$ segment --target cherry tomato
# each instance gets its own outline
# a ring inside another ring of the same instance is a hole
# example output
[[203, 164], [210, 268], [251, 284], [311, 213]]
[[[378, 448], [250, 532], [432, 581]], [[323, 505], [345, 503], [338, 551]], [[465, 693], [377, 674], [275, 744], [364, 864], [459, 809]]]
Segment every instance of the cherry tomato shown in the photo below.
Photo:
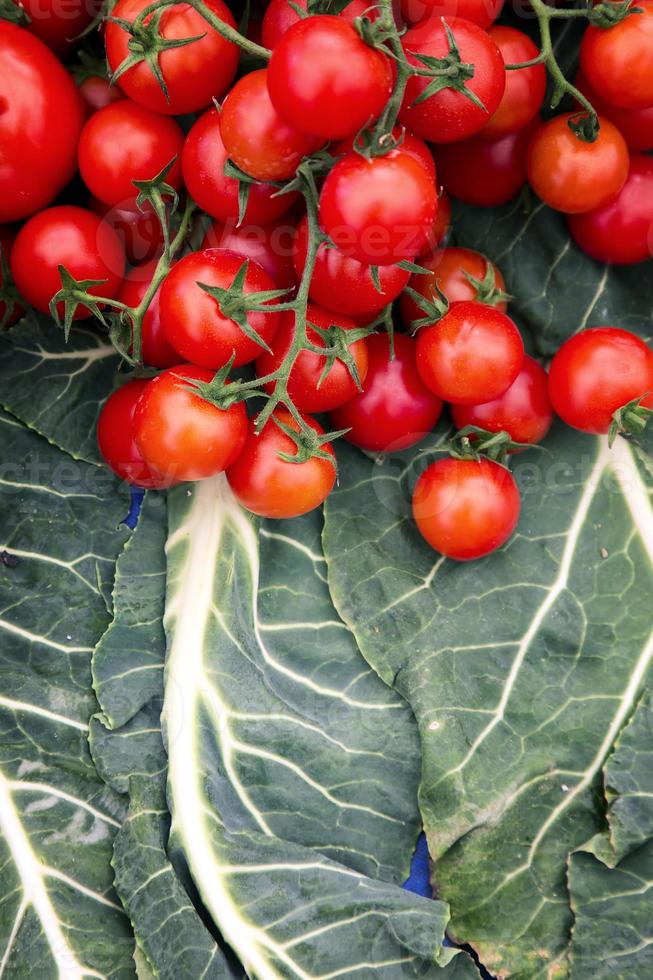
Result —
[[599, 115], [605, 117], [618, 128], [625, 140], [630, 150], [641, 151], [647, 151], [653, 149], [653, 105], [645, 108], [624, 108], [615, 106], [605, 100], [591, 87], [581, 71], [578, 71], [574, 83], [580, 92], [586, 96]]
[[268, 70], [268, 86], [271, 100], [278, 113], [290, 126], [324, 140], [353, 136], [380, 115], [392, 92], [393, 74], [388, 57], [366, 44], [352, 25], [338, 16], [318, 15], [300, 20], [286, 31], [274, 47]]
[[[487, 301], [489, 297], [472, 282], [469, 277], [482, 284], [489, 272], [489, 278], [495, 289], [505, 292], [505, 281], [499, 268], [482, 254], [473, 250], [459, 247], [450, 247], [439, 250], [420, 262], [432, 275], [413, 273], [409, 286], [427, 300], [436, 300], [438, 288], [450, 304], [463, 301]], [[414, 322], [424, 318], [426, 313], [410, 295], [404, 293], [401, 298], [401, 316], [403, 322], [407, 328]], [[507, 308], [507, 302], [503, 300], [491, 303], [504, 313]]]
[[152, 380], [138, 402], [134, 417], [134, 434], [137, 447], [146, 463], [162, 476], [168, 485], [179, 482], [204, 479], [224, 470], [236, 460], [245, 443], [247, 432], [247, 413], [243, 402], [234, 403], [227, 409], [222, 409], [206, 401], [192, 391], [187, 390], [194, 380], [209, 383], [215, 375], [211, 370], [191, 364], [182, 364], [168, 369]]
[[354, 152], [343, 157], [333, 168], [324, 182], [319, 203], [319, 218], [322, 228], [341, 251], [366, 264], [386, 265], [413, 258], [427, 239], [436, 217], [437, 194], [435, 185], [423, 166], [412, 156], [396, 149], [383, 156], [368, 159]]
[[[320, 306], [351, 316], [370, 316], [370, 319], [398, 296], [409, 280], [411, 274], [395, 265], [383, 265], [378, 268], [380, 291], [375, 286], [369, 266], [345, 254], [337, 248], [328, 248], [323, 242], [319, 247], [309, 289], [310, 298]], [[307, 220], [304, 216], [298, 223], [294, 249], [294, 261], [298, 277], [302, 276], [306, 260], [308, 243]]]
[[100, 75], [88, 75], [77, 83], [78, 90], [85, 104], [87, 116], [91, 116], [95, 112], [107, 106], [124, 98], [124, 94], [117, 85], [111, 85], [108, 79]]
[[436, 16], [442, 16], [448, 20], [452, 17], [463, 18], [476, 24], [486, 30], [498, 17], [503, 7], [504, 0], [401, 0], [401, 12], [407, 24], [416, 24], [427, 17]]
[[636, 6], [642, 13], [632, 13], [619, 23], [609, 29], [588, 26], [583, 37], [580, 49], [580, 64], [585, 77], [598, 94], [613, 105], [628, 108], [647, 108], [653, 105], [653, 0], [637, 0]]
[[38, 38], [60, 58], [66, 57], [80, 43], [80, 36], [102, 10], [101, 0], [68, 0], [64, 3], [59, 0], [20, 0], [19, 6], [28, 14], [29, 22], [26, 29]]
[[534, 133], [539, 129], [540, 123], [538, 118], [519, 131], [495, 140], [486, 139], [483, 133], [459, 143], [442, 145], [436, 148], [436, 160], [440, 179], [450, 194], [466, 202], [485, 207], [492, 207], [504, 204], [514, 198], [526, 181], [528, 148]]
[[179, 159], [184, 140], [183, 131], [175, 120], [149, 111], [126, 99], [122, 99], [93, 114], [84, 127], [79, 141], [78, 156], [80, 173], [86, 185], [94, 196], [111, 206], [117, 206], [126, 201], [133, 201], [138, 190], [132, 181], [153, 179], [170, 161], [174, 162], [165, 179], [177, 191], [181, 185], [181, 165]]
[[[167, 99], [148, 63], [144, 60], [126, 71], [120, 78], [118, 84], [129, 97], [147, 109], [165, 114], [178, 115], [197, 111], [209, 105], [213, 98], [220, 98], [232, 82], [238, 66], [239, 51], [236, 45], [222, 37], [203, 17], [188, 4], [178, 3], [164, 10], [159, 23], [159, 32], [164, 38], [177, 39], [201, 36], [200, 40], [161, 52], [158, 61], [167, 89]], [[118, 0], [106, 25], [105, 32], [107, 58], [111, 70], [114, 74], [130, 53], [129, 44], [131, 35], [112, 18], [121, 19], [132, 23], [149, 4], [151, 0]], [[232, 28], [237, 26], [227, 6], [220, 0], [205, 0], [206, 4], [219, 19]]]
[[422, 258], [432, 255], [437, 248], [445, 242], [451, 230], [452, 212], [451, 200], [447, 191], [441, 186], [438, 193], [438, 202], [436, 212], [436, 216], [426, 242], [419, 251], [418, 255]]
[[416, 346], [412, 338], [397, 333], [394, 338], [394, 360], [390, 356], [389, 340], [386, 334], [376, 334], [367, 338], [368, 358], [368, 370], [362, 391], [351, 400], [331, 413], [330, 418], [334, 429], [349, 429], [344, 438], [360, 448], [374, 452], [390, 452], [402, 450], [419, 442], [434, 428], [441, 414], [442, 401], [424, 385], [415, 366]]
[[281, 181], [292, 177], [303, 157], [317, 149], [321, 142], [289, 125], [282, 119], [270, 100], [267, 82], [267, 70], [263, 69], [243, 76], [231, 90], [223, 105], [221, 120], [221, 133], [225, 149], [230, 159], [243, 171], [258, 180], [267, 181]]
[[[159, 368], [166, 368], [179, 364], [179, 354], [169, 343], [164, 333], [160, 318], [159, 305], [161, 288], [159, 287], [153, 297], [143, 319], [141, 338], [141, 356], [144, 364]], [[129, 270], [118, 292], [117, 299], [132, 308], [139, 305], [150, 284], [158, 262], [154, 260]]]
[[131, 484], [147, 489], [160, 489], [172, 485], [173, 481], [168, 480], [146, 463], [136, 445], [134, 433], [134, 416], [137, 404], [149, 384], [148, 380], [131, 380], [124, 384], [109, 396], [100, 413], [97, 428], [97, 441], [102, 456], [109, 467], [117, 476]]
[[[0, 258], [9, 266], [12, 249], [15, 236], [13, 229], [5, 226], [0, 226]], [[3, 325], [5, 329], [11, 326], [19, 320], [24, 311], [19, 304], [12, 302], [11, 309], [6, 321]], [[7, 305], [4, 301], [0, 299], [0, 322], [1, 324], [7, 312]], [[0, 292], [1, 294], [3, 283], [2, 266], [0, 262]]]
[[[274, 48], [280, 39], [287, 30], [302, 18], [292, 6], [290, 0], [271, 0], [266, 8], [262, 24], [262, 45], [270, 49]], [[378, 17], [379, 9], [369, 5], [368, 0], [351, 0], [338, 16], [352, 23], [358, 17], [364, 15], [373, 23]], [[300, 0], [293, 6], [299, 6], [302, 10], [307, 11], [307, 0]]]
[[523, 343], [517, 327], [505, 313], [491, 306], [475, 302], [460, 302], [452, 304], [448, 311], [438, 322], [421, 328], [417, 337], [417, 368], [424, 383], [442, 399], [457, 404], [476, 404], [492, 400], [502, 395], [515, 380], [522, 366], [524, 355]]
[[[544, 101], [546, 86], [546, 68], [542, 63], [529, 67], [506, 72], [506, 85], [500, 104], [482, 130], [480, 134], [494, 140], [520, 130], [536, 117]], [[539, 49], [528, 35], [512, 27], [502, 25], [492, 26], [488, 33], [498, 48], [506, 65], [530, 61], [539, 55]]]
[[92, 196], [89, 200], [89, 208], [114, 229], [122, 244], [128, 261], [133, 265], [138, 265], [149, 261], [162, 253], [164, 243], [161, 223], [149, 202], [144, 202], [142, 209], [137, 206], [135, 198], [123, 202], [117, 207], [112, 207]]
[[646, 407], [653, 408], [653, 352], [641, 339], [628, 331], [611, 327], [584, 329], [565, 342], [554, 357], [549, 370], [549, 392], [554, 409], [568, 425], [585, 432], [597, 434], [607, 434], [612, 422], [613, 413], [630, 402], [644, 395], [643, 403]]
[[[436, 178], [435, 163], [431, 151], [425, 142], [397, 124], [392, 130], [392, 136], [397, 142], [397, 148], [415, 159], [422, 164], [431, 179], [435, 182]], [[355, 148], [359, 133], [354, 136], [332, 143], [329, 148], [329, 152], [334, 156], [343, 156], [352, 152]]]
[[[100, 285], [88, 287], [92, 295], [114, 298], [123, 279], [125, 260], [123, 248], [114, 230], [91, 211], [72, 206], [59, 206], [44, 210], [27, 221], [17, 235], [11, 257], [12, 276], [19, 291], [28, 303], [41, 312], [49, 313], [49, 303], [62, 286], [58, 268], [61, 264], [77, 280], [104, 280]], [[75, 320], [89, 315], [86, 307], [80, 305], [75, 310]], [[61, 316], [63, 312], [63, 303], [59, 303], [57, 308]]]
[[[322, 378], [327, 358], [309, 350], [302, 350], [296, 358], [287, 381], [287, 391], [295, 406], [303, 413], [319, 413], [335, 409], [355, 396], [360, 390], [349, 369], [342, 360], [336, 359], [326, 376]], [[289, 311], [282, 315], [281, 324], [274, 340], [272, 353], [261, 353], [256, 362], [256, 368], [259, 378], [275, 372], [280, 367], [290, 348], [295, 334], [295, 312]], [[312, 327], [327, 330], [333, 325], [348, 331], [356, 329], [356, 322], [346, 317], [330, 312], [310, 303], [307, 310], [308, 340], [316, 346], [325, 347], [325, 341]], [[361, 338], [347, 345], [361, 384], [365, 379], [368, 367], [367, 339]], [[267, 391], [272, 392], [276, 386], [273, 380], [265, 385]]]
[[[193, 200], [208, 214], [223, 222], [237, 221], [239, 216], [239, 180], [224, 175], [224, 167], [228, 158], [220, 130], [220, 115], [216, 109], [210, 109], [195, 122], [185, 139], [182, 156], [182, 167], [184, 182]], [[243, 222], [251, 225], [271, 222], [285, 212], [298, 199], [295, 193], [274, 196], [279, 189], [270, 184], [256, 182], [248, 185], [248, 200]]]
[[252, 259], [260, 265], [278, 288], [292, 288], [298, 284], [293, 261], [293, 251], [296, 229], [288, 217], [283, 216], [270, 224], [244, 224], [237, 227], [233, 219], [224, 225], [216, 221], [209, 228], [200, 246], [202, 250], [209, 248], [227, 249], [246, 258]]
[[0, 20], [0, 224], [25, 218], [47, 205], [64, 187], [75, 174], [77, 163], [77, 146], [84, 119], [83, 102], [72, 79], [49, 49], [30, 33], [4, 20]]
[[541, 365], [531, 357], [525, 355], [520, 371], [512, 385], [499, 397], [486, 403], [473, 405], [451, 405], [451, 413], [455, 426], [460, 429], [471, 424], [491, 432], [507, 431], [514, 442], [530, 444], [539, 443], [548, 432], [553, 420], [553, 411], [549, 397], [547, 373]]
[[414, 490], [412, 502], [413, 515], [418, 529], [429, 545], [447, 557], [461, 561], [473, 560], [487, 555], [502, 546], [509, 538], [518, 522], [520, 510], [520, 497], [514, 478], [506, 468], [487, 458], [477, 460], [445, 458], [430, 465], [419, 478]]
[[[296, 432], [300, 429], [296, 421], [285, 409], [277, 409], [260, 434], [255, 434], [254, 421], [250, 420], [247, 438], [243, 451], [227, 472], [227, 478], [232, 491], [243, 506], [259, 516], [270, 518], [292, 518], [307, 513], [321, 504], [331, 492], [336, 479], [335, 456], [329, 443], [323, 446], [334, 460], [315, 457], [300, 463], [290, 462], [281, 458], [280, 453], [296, 455], [297, 447], [293, 439], [277, 425], [275, 418]], [[306, 421], [319, 435], [325, 431], [314, 419], [307, 416]]]
[[625, 184], [617, 196], [606, 204], [596, 210], [569, 216], [568, 224], [571, 235], [584, 252], [598, 261], [624, 265], [645, 261], [653, 256], [653, 158], [647, 155], [637, 154], [630, 157], [630, 170]]
[[535, 193], [551, 208], [568, 213], [580, 213], [600, 207], [617, 194], [624, 185], [628, 172], [629, 158], [626, 143], [616, 127], [606, 119], [600, 118], [600, 132], [595, 142], [586, 142], [576, 136], [567, 123], [574, 115], [568, 113], [551, 118], [537, 130], [529, 146], [527, 161], [528, 179]]
[[[414, 104], [430, 83], [430, 78], [412, 76], [408, 82], [399, 118], [412, 132], [424, 139], [440, 143], [463, 140], [473, 135], [484, 127], [498, 107], [504, 91], [506, 74], [501, 53], [488, 34], [474, 23], [457, 17], [450, 17], [446, 22], [453, 34], [463, 63], [474, 64], [474, 74], [465, 85], [480, 100], [484, 109], [475, 104], [463, 93], [451, 88], [444, 88], [420, 103]], [[403, 36], [402, 45], [410, 63], [423, 68], [415, 54], [441, 58], [449, 54], [449, 43], [443, 17], [432, 17], [423, 21]]]
[[[236, 321], [223, 311], [219, 302], [199, 287], [198, 283], [228, 289], [246, 260], [235, 252], [219, 249], [209, 249], [188, 254], [172, 268], [162, 285], [160, 303], [160, 316], [167, 339], [181, 355], [196, 364], [213, 368], [223, 367], [234, 354], [234, 367], [240, 366], [254, 360], [261, 352], [261, 345], [246, 335]], [[249, 326], [268, 346], [273, 339], [279, 324], [280, 314], [248, 311], [245, 318]], [[256, 261], [249, 260], [243, 290], [246, 296], [275, 288], [275, 284]]]

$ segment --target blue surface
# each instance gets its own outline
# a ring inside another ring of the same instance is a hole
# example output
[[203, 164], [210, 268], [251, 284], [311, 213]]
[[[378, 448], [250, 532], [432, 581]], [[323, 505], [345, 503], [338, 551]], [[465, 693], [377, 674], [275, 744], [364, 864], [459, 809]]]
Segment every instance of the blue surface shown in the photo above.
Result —
[[129, 489], [131, 490], [130, 509], [128, 515], [124, 519], [122, 523], [132, 529], [136, 526], [144, 495], [144, 490], [133, 486]]
[[429, 879], [429, 858], [427, 844], [423, 831], [419, 836], [411, 864], [410, 874], [403, 886], [406, 890], [410, 891], [423, 897], [432, 898], [432, 892]]

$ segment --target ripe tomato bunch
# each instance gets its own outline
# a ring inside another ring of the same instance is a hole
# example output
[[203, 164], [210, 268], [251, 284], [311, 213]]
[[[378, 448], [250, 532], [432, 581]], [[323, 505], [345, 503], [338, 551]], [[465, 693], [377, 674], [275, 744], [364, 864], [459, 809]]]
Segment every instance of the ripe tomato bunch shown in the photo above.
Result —
[[[74, 27], [57, 6], [20, 0], [10, 18], [0, 20], [0, 318], [9, 327], [27, 307], [56, 317], [67, 336], [75, 321], [94, 315], [132, 371], [108, 398], [98, 421], [98, 440], [103, 457], [118, 475], [136, 486], [159, 489], [224, 472], [237, 499], [256, 515], [279, 518], [301, 515], [322, 503], [337, 481], [335, 439], [341, 437], [371, 454], [407, 450], [432, 433], [446, 402], [457, 434], [447, 455], [431, 464], [415, 483], [412, 504], [416, 525], [433, 548], [461, 561], [487, 554], [507, 541], [519, 518], [519, 491], [508, 467], [510, 455], [544, 439], [556, 412], [569, 426], [597, 434], [640, 431], [653, 404], [653, 353], [639, 338], [614, 326], [585, 329], [564, 344], [547, 370], [525, 352], [500, 269], [478, 252], [452, 245], [452, 198], [489, 208], [510, 201], [527, 182], [546, 205], [564, 213], [576, 243], [598, 262], [634, 263], [650, 257], [653, 216], [653, 140], [653, 0], [588, 7], [575, 85], [564, 77], [555, 59], [549, 21], [566, 14], [540, 0], [529, 0], [540, 26], [541, 47], [513, 25], [498, 22], [502, 0], [414, 0], [340, 3], [270, 0], [242, 30], [224, 0], [118, 0], [109, 12], [93, 0], [76, 0]], [[553, 108], [567, 97], [567, 108], [543, 119], [548, 70], [554, 80]]]

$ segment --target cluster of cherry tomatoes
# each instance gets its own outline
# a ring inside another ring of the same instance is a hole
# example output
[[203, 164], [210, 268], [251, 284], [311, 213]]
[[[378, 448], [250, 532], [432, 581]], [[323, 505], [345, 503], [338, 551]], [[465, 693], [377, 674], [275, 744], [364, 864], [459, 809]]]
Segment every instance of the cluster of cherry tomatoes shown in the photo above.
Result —
[[[113, 85], [85, 58], [74, 75], [62, 62], [76, 48], [53, 10], [22, 25], [0, 20], [0, 234], [5, 282], [0, 317], [16, 321], [24, 305], [63, 316], [62, 287], [73, 281], [88, 297], [72, 311], [75, 319], [110, 310], [124, 319], [158, 283], [144, 316], [138, 343], [143, 364], [161, 373], [129, 379], [110, 396], [99, 417], [98, 438], [103, 457], [119, 476], [140, 487], [162, 488], [224, 472], [236, 496], [251, 512], [268, 517], [295, 517], [321, 504], [336, 483], [335, 434], [371, 453], [395, 452], [415, 445], [433, 430], [447, 402], [455, 427], [467, 434], [464, 451], [436, 461], [418, 478], [413, 497], [413, 517], [426, 540], [443, 554], [463, 560], [489, 553], [509, 538], [519, 517], [519, 491], [508, 468], [478, 450], [506, 432], [511, 453], [544, 438], [555, 415], [584, 432], [607, 433], [618, 410], [644, 411], [653, 390], [653, 353], [640, 339], [617, 328], [586, 329], [564, 344], [547, 371], [525, 352], [519, 330], [506, 311], [508, 298], [500, 270], [476, 251], [448, 246], [452, 197], [486, 206], [506, 203], [528, 182], [545, 204], [567, 214], [571, 235], [594, 259], [628, 264], [650, 258], [653, 219], [653, 117], [653, 0], [638, 0], [638, 10], [608, 29], [589, 24], [581, 43], [578, 91], [598, 110], [598, 118], [583, 105], [541, 122], [547, 72], [538, 48], [525, 32], [495, 23], [503, 3], [474, 0], [402, 0], [401, 10], [354, 0], [339, 13], [302, 16], [307, 1], [271, 0], [243, 40], [223, 0], [186, 3], [119, 0], [99, 29]], [[137, 204], [138, 191], [162, 175], [168, 195], [187, 192], [201, 214], [189, 237], [159, 276], [169, 240], [150, 197]], [[237, 78], [241, 45], [263, 64]], [[81, 3], [75, 31], [84, 30], [98, 11]], [[261, 398], [276, 396], [274, 411], [257, 426]], [[243, 389], [239, 368], [256, 381]], [[218, 377], [222, 396], [211, 397]]]

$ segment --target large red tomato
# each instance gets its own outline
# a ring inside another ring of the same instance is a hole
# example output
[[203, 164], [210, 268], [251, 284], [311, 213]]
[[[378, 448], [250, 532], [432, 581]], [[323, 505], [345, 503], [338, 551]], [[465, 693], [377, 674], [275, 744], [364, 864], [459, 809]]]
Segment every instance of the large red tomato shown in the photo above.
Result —
[[[189, 44], [164, 50], [159, 56], [159, 64], [168, 92], [167, 99], [148, 63], [143, 61], [126, 71], [119, 79], [119, 85], [128, 96], [146, 108], [163, 113], [176, 115], [194, 112], [207, 106], [213, 98], [220, 98], [229, 86], [236, 72], [239, 59], [239, 51], [236, 45], [222, 37], [203, 17], [188, 4], [178, 3], [165, 9], [160, 19], [159, 30], [162, 36], [169, 39], [181, 39], [203, 35], [200, 39]], [[131, 36], [114, 19], [121, 19], [132, 23], [144, 9], [150, 5], [150, 0], [118, 0], [112, 11], [112, 17], [106, 25], [106, 53], [111, 70], [114, 74], [130, 53], [129, 45]], [[237, 27], [233, 16], [222, 0], [205, 0], [206, 4], [221, 21], [233, 28]]]
[[161, 489], [171, 485], [176, 481], [167, 479], [145, 462], [135, 442], [134, 417], [136, 406], [149, 384], [148, 380], [136, 379], [124, 384], [109, 396], [100, 413], [97, 428], [97, 441], [102, 456], [107, 464], [116, 475], [134, 485], [147, 489]]
[[[482, 254], [473, 250], [459, 247], [448, 247], [435, 252], [420, 263], [430, 274], [416, 273], [411, 276], [410, 287], [427, 301], [435, 301], [440, 291], [450, 304], [458, 302], [484, 300], [479, 294], [479, 288], [471, 280], [482, 284], [489, 272], [492, 285], [498, 290], [505, 292], [505, 282], [502, 274], [498, 267]], [[415, 299], [407, 293], [403, 293], [400, 306], [402, 320], [407, 329], [414, 322], [422, 319], [427, 315]], [[508, 303], [503, 300], [492, 304], [505, 313]]]
[[582, 40], [580, 51], [580, 64], [583, 72], [590, 84], [601, 96], [614, 105], [626, 108], [646, 108], [653, 105], [653, 0], [638, 0], [634, 5], [640, 12], [631, 14], [610, 29], [588, 26]]
[[[272, 50], [286, 31], [301, 19], [300, 15], [293, 7], [298, 7], [305, 11], [307, 10], [307, 0], [300, 0], [296, 3], [292, 0], [271, 0], [266, 8], [262, 23], [262, 34], [261, 39], [264, 46]], [[339, 16], [351, 23], [358, 17], [365, 15], [372, 23], [378, 18], [379, 8], [369, 4], [367, 0], [351, 0], [341, 12]]]
[[626, 108], [615, 106], [605, 100], [591, 87], [581, 71], [578, 71], [574, 83], [581, 93], [585, 95], [599, 115], [605, 117], [617, 127], [631, 150], [640, 151], [647, 151], [653, 149], [653, 105], [645, 108]]
[[[538, 113], [544, 100], [546, 87], [546, 70], [544, 64], [540, 63], [532, 66], [506, 72], [506, 86], [499, 106], [481, 131], [481, 135], [494, 139], [516, 132], [528, 124]], [[512, 27], [501, 25], [495, 25], [487, 32], [497, 46], [506, 65], [527, 62], [539, 56], [539, 49], [528, 35]]]
[[297, 277], [293, 261], [293, 251], [296, 227], [287, 217], [283, 216], [268, 224], [245, 223], [239, 226], [232, 220], [225, 224], [215, 221], [209, 228], [200, 246], [202, 250], [210, 248], [226, 249], [253, 260], [259, 264], [279, 288], [291, 288], [297, 284]]
[[77, 146], [84, 119], [84, 104], [71, 77], [48, 48], [29, 32], [6, 21], [0, 19], [0, 223], [23, 219], [49, 204], [74, 175], [77, 164]]
[[401, 0], [401, 10], [404, 18], [408, 24], [416, 24], [429, 16], [441, 16], [449, 19], [453, 17], [463, 18], [472, 22], [485, 29], [489, 28], [500, 14], [504, 4], [504, 0]]

